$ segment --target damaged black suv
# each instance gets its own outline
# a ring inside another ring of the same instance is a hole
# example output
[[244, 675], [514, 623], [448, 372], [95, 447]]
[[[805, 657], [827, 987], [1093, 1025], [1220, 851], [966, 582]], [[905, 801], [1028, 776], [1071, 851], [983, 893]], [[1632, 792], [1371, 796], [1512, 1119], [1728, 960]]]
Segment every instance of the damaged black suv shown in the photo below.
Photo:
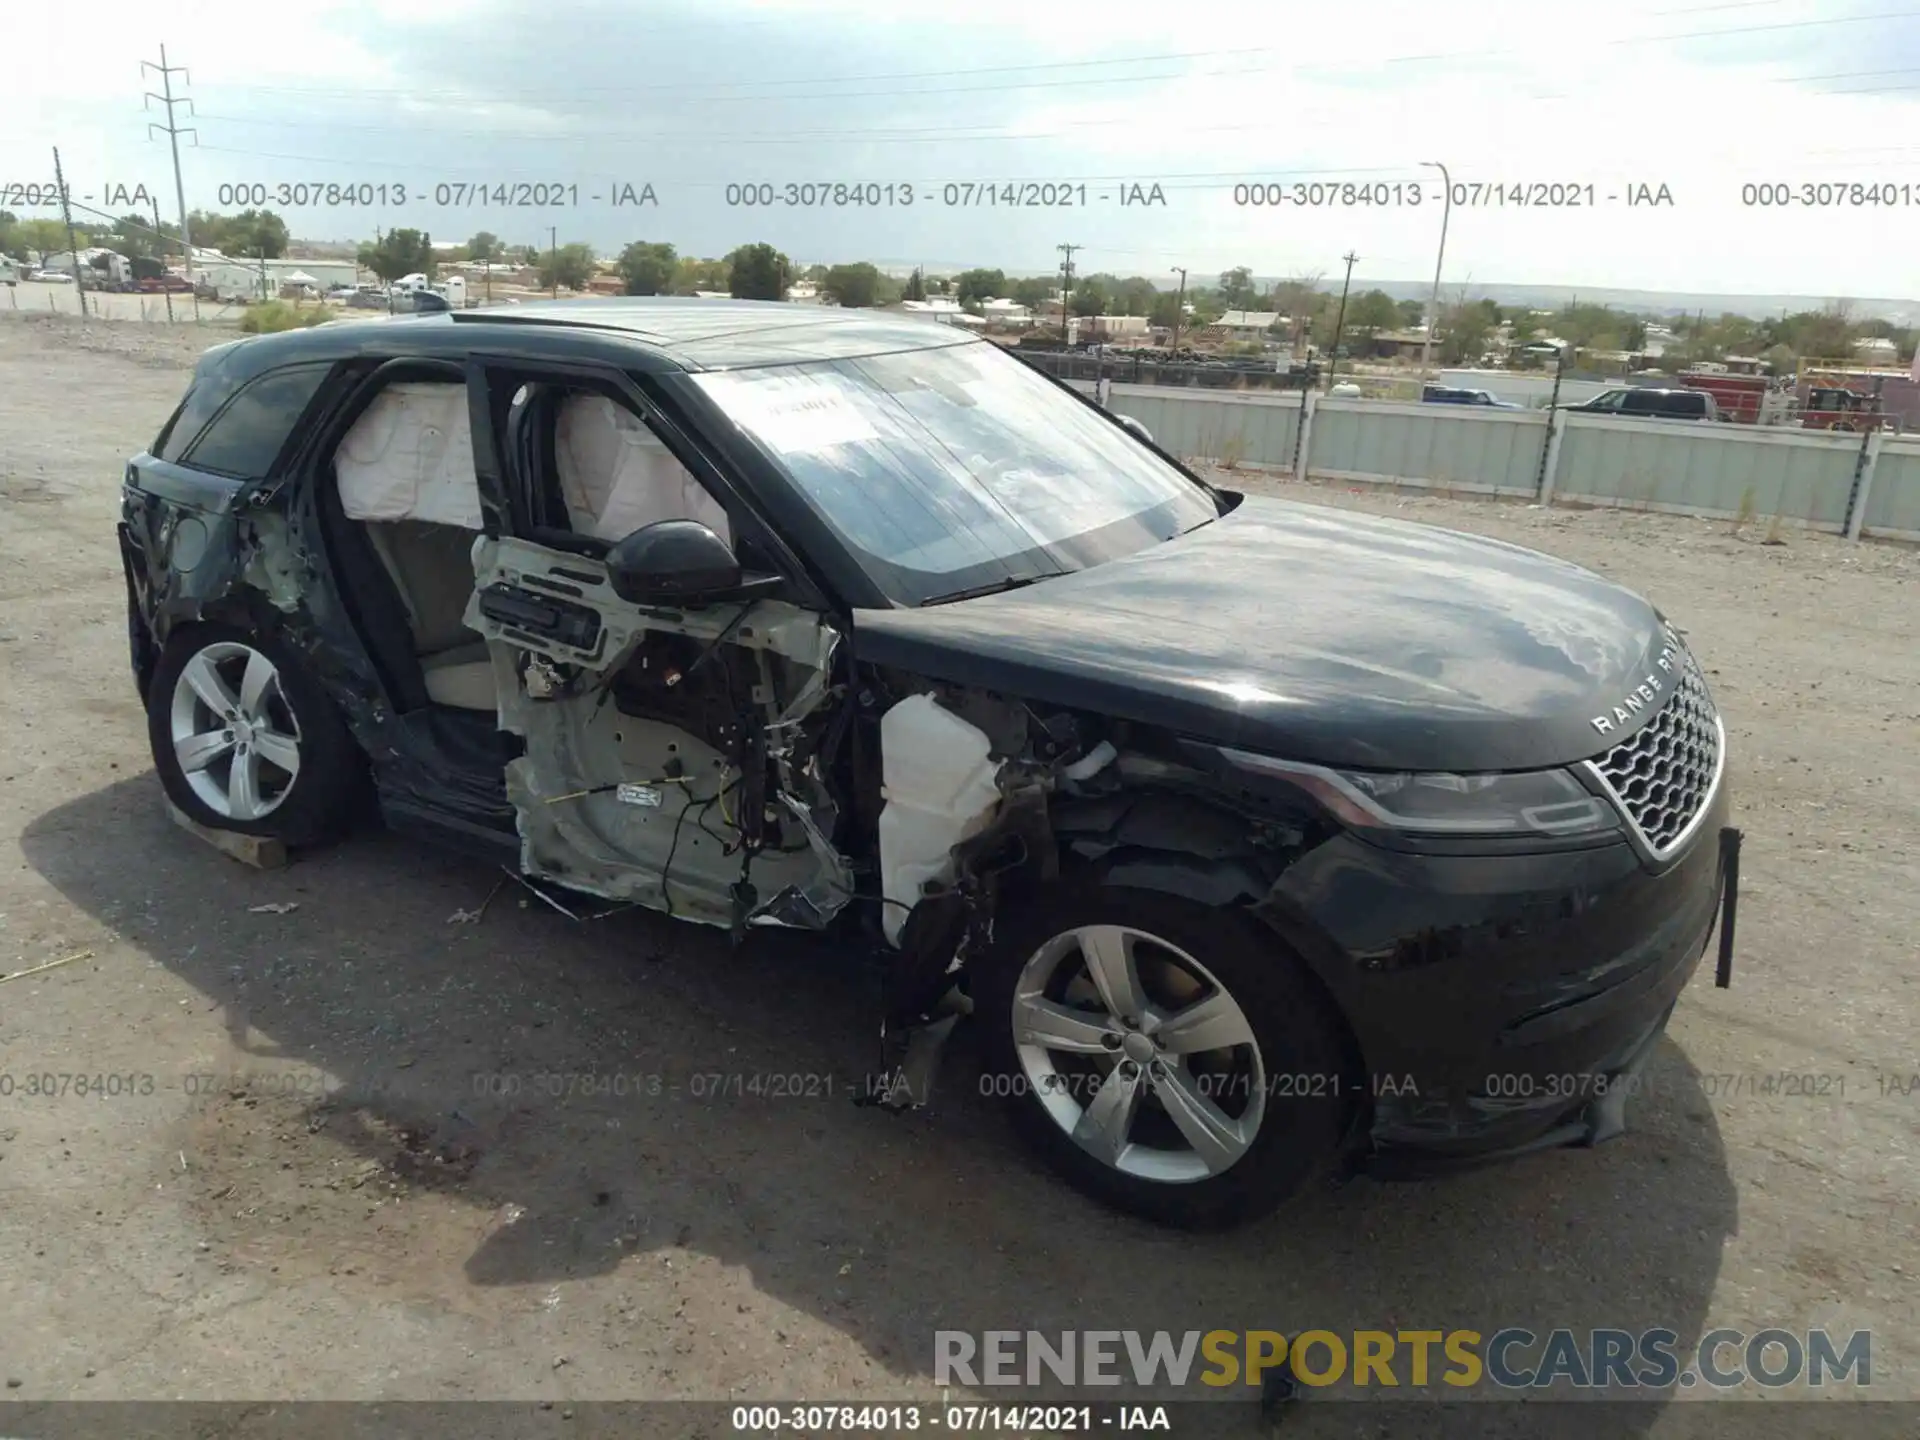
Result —
[[167, 796], [199, 823], [307, 845], [338, 833], [369, 794], [389, 825], [500, 859], [536, 884], [719, 926], [839, 930], [885, 965], [890, 1052], [923, 1079], [915, 1044], [970, 1012], [986, 1053], [985, 1080], [1055, 1167], [1105, 1200], [1174, 1224], [1223, 1224], [1270, 1207], [1331, 1161], [1400, 1173], [1605, 1137], [1719, 920], [1726, 966], [1737, 833], [1728, 828], [1725, 733], [1679, 632], [1642, 599], [1574, 565], [1485, 539], [1220, 489], [1072, 390], [959, 329], [858, 311], [666, 300], [553, 304], [336, 323], [211, 349], [151, 450], [128, 463], [121, 528], [134, 669]]

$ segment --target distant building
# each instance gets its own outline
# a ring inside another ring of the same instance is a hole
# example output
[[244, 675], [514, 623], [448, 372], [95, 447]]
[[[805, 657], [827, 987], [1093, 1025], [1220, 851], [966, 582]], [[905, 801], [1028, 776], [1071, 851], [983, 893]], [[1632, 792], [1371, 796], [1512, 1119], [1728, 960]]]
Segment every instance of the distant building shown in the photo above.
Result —
[[1352, 341], [1358, 353], [1375, 358], [1396, 358], [1407, 355], [1418, 355], [1425, 347], [1428, 337], [1424, 329], [1378, 331], [1369, 337]]
[[359, 282], [359, 268], [353, 260], [285, 259], [263, 259], [225, 256], [216, 251], [196, 250], [192, 278], [195, 283], [210, 286], [219, 298], [249, 300], [279, 296], [293, 274], [303, 275], [321, 292], [336, 286], [351, 286]]
[[1016, 300], [1002, 297], [985, 300], [980, 307], [981, 318], [986, 321], [988, 328], [996, 330], [1017, 330], [1029, 328], [1034, 322], [1034, 315], [1030, 309]]
[[1081, 338], [1090, 341], [1111, 341], [1123, 339], [1146, 340], [1150, 328], [1148, 318], [1143, 316], [1122, 316], [1102, 315], [1085, 318], [1082, 322]]
[[1229, 310], [1224, 313], [1207, 328], [1211, 331], [1216, 332], [1224, 338], [1235, 340], [1252, 340], [1265, 339], [1269, 331], [1285, 319], [1278, 312]]
[[922, 300], [905, 300], [885, 308], [901, 313], [931, 319], [937, 322], [971, 327], [984, 326], [985, 321], [966, 312], [955, 298], [947, 296], [935, 296]]
[[1853, 354], [1857, 358], [1875, 363], [1893, 364], [1898, 359], [1898, 347], [1893, 340], [1882, 337], [1869, 337], [1854, 341]]
[[818, 286], [814, 281], [802, 280], [795, 283], [788, 288], [785, 297], [788, 303], [812, 305], [824, 305], [829, 303], [819, 290]]

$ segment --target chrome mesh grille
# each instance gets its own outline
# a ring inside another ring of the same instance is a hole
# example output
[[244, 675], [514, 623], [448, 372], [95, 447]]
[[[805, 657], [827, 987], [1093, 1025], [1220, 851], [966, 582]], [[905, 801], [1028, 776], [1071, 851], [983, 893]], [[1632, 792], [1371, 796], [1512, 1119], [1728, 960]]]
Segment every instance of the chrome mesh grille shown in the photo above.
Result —
[[1676, 640], [1675, 647], [1679, 678], [1666, 704], [1634, 734], [1591, 763], [1657, 855], [1663, 856], [1677, 844], [1708, 800], [1721, 762], [1721, 734], [1714, 705], [1696, 664]]

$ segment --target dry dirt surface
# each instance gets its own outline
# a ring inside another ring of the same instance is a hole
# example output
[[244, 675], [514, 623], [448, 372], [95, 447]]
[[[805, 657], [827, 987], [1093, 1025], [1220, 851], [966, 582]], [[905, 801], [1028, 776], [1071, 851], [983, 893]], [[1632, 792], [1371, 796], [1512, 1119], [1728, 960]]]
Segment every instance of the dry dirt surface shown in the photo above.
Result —
[[[120, 473], [178, 400], [194, 350], [225, 332], [0, 318], [0, 972], [85, 957], [0, 986], [0, 1400], [514, 1399], [549, 1427], [584, 1401], [620, 1399], [932, 1399], [935, 1329], [1590, 1328], [1872, 1330], [1874, 1396], [1919, 1398], [1920, 965], [1920, 556], [1792, 532], [1781, 546], [1717, 523], [1226, 479], [1302, 499], [1401, 515], [1545, 549], [1638, 587], [1687, 629], [1729, 723], [1738, 820], [1747, 833], [1738, 969], [1728, 992], [1703, 973], [1683, 1000], [1621, 1139], [1426, 1184], [1328, 1186], [1256, 1226], [1218, 1237], [1169, 1234], [1098, 1210], [1034, 1168], [984, 1097], [964, 1031], [929, 1110], [896, 1117], [851, 1103], [872, 1054], [870, 981], [856, 955], [765, 933], [734, 953], [723, 935], [638, 913], [575, 923], [478, 864], [375, 831], [268, 873], [242, 867], [167, 822], [128, 672], [115, 524]], [[1839, 1413], [1745, 1409], [1744, 1434], [1847, 1434]], [[1620, 1414], [1599, 1434], [1683, 1434], [1693, 1403]], [[1504, 1404], [1483, 1410], [1474, 1434], [1534, 1433]]]

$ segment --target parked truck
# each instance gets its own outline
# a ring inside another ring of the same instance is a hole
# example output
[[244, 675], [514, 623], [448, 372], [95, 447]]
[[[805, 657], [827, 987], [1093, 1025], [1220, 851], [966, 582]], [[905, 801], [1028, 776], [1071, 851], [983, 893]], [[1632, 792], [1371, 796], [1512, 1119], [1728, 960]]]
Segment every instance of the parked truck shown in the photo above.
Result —
[[1719, 419], [1735, 423], [1766, 425], [1787, 425], [1792, 423], [1795, 400], [1790, 384], [1783, 377], [1727, 373], [1724, 365], [1712, 370], [1702, 368], [1689, 370], [1678, 377], [1681, 387], [1706, 392], [1714, 398]]

